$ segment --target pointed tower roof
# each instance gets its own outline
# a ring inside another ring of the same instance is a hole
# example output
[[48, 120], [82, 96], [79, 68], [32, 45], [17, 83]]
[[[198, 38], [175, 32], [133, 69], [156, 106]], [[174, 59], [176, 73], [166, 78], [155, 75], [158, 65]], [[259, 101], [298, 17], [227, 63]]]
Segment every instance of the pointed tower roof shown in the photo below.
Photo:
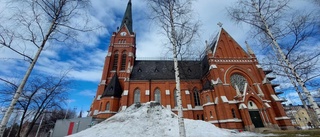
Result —
[[109, 97], [111, 96], [118, 97], [120, 98], [123, 91], [120, 85], [120, 84], [117, 74], [114, 74], [114, 75], [109, 83], [105, 89], [104, 92], [101, 97]]
[[126, 26], [131, 34], [133, 33], [132, 26], [132, 7], [131, 0], [128, 1], [130, 2], [128, 2], [126, 10], [124, 15], [123, 18], [121, 25], [120, 29], [121, 28], [123, 27]]

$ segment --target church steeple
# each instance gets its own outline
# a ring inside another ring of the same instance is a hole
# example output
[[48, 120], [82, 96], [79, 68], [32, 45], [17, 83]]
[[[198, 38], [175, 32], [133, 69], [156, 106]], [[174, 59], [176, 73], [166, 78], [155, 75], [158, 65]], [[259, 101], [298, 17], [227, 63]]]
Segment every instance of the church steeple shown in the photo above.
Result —
[[130, 2], [128, 2], [126, 10], [124, 15], [123, 18], [121, 25], [120, 29], [121, 28], [124, 27], [126, 24], [126, 26], [131, 34], [133, 33], [132, 26], [132, 7], [131, 0], [128, 1]]

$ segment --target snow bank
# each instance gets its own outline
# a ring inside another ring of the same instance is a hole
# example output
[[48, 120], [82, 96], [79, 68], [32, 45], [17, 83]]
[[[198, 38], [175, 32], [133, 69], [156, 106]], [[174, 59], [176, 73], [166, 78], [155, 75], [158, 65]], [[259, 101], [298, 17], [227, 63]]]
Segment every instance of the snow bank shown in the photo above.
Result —
[[[153, 102], [149, 102], [142, 104], [136, 104], [129, 107], [125, 110], [118, 113], [112, 117], [90, 128], [73, 135], [68, 137], [105, 137], [107, 136], [124, 137], [179, 137], [178, 116], [171, 111], [165, 108], [157, 103]], [[216, 127], [212, 124], [199, 120], [195, 120], [185, 119], [186, 135], [189, 137], [202, 137], [217, 136], [221, 137], [242, 136], [262, 136], [261, 134], [257, 134], [248, 132], [237, 133], [233, 133], [229, 130]]]

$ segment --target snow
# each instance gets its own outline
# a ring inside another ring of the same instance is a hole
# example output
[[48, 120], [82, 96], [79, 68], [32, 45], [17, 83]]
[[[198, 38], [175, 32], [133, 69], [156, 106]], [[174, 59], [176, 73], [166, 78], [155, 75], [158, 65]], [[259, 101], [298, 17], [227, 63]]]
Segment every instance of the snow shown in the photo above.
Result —
[[[92, 127], [75, 134], [68, 136], [69, 137], [103, 137], [107, 136], [126, 137], [130, 136], [131, 137], [179, 137], [178, 116], [170, 110], [162, 106], [155, 102], [148, 102], [141, 104], [136, 104], [132, 105], [125, 110], [121, 111], [115, 115], [104, 121]], [[245, 136], [264, 136], [266, 135], [256, 133], [246, 132], [235, 133], [231, 130], [223, 129], [217, 127], [210, 123], [199, 120], [184, 119], [185, 123], [187, 137], [200, 137], [217, 136], [222, 137]]]

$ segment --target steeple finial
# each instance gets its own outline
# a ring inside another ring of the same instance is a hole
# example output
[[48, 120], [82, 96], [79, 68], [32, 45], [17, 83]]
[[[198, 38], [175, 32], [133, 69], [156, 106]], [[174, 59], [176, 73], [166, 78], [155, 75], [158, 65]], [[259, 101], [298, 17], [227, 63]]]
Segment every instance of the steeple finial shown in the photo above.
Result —
[[128, 1], [130, 2], [128, 2], [126, 10], [124, 15], [123, 18], [121, 25], [120, 29], [121, 28], [125, 25], [126, 25], [130, 33], [133, 33], [132, 26], [132, 7], [131, 0]]
[[246, 40], [245, 42], [247, 50], [247, 51], [250, 55], [254, 55], [254, 53], [247, 42]]

